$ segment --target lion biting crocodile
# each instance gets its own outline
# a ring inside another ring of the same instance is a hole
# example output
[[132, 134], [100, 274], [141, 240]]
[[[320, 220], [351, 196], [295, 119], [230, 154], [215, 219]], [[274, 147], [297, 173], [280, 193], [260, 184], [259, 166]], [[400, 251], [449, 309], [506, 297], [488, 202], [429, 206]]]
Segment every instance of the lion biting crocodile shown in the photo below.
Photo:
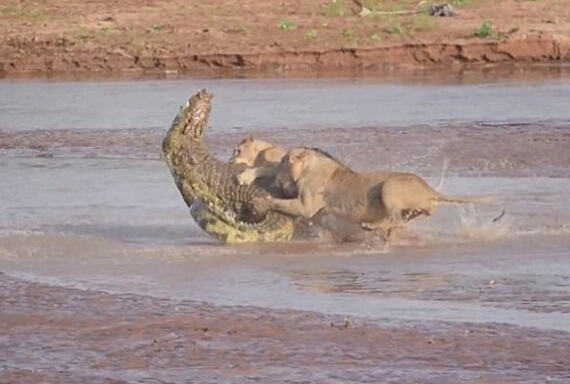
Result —
[[186, 104], [181, 107], [162, 143], [162, 150], [175, 182], [195, 221], [208, 234], [227, 243], [252, 242], [286, 241], [291, 239], [295, 228], [293, 219], [281, 213], [270, 211], [263, 213], [256, 212], [251, 203], [256, 199], [267, 197], [269, 193], [255, 185], [247, 186], [239, 184], [236, 176], [241, 170], [239, 166], [221, 161], [209, 154], [203, 142], [203, 135], [207, 127], [207, 122], [211, 108], [212, 94], [204, 88], [191, 97]]

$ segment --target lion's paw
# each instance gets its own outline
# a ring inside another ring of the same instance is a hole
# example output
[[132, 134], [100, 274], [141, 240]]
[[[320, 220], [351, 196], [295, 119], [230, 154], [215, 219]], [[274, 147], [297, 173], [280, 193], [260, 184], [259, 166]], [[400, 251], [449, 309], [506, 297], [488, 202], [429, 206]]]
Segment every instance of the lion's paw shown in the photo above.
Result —
[[242, 172], [237, 176], [238, 182], [241, 185], [248, 185], [252, 184], [256, 177], [255, 173], [253, 169], [249, 169]]

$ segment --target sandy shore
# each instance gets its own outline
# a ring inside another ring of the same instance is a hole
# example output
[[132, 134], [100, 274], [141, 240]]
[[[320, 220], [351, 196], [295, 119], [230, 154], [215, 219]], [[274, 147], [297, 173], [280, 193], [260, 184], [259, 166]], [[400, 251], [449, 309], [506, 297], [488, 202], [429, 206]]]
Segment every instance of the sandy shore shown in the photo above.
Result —
[[495, 324], [480, 325], [436, 322], [385, 324], [372, 324], [363, 319], [346, 319], [307, 312], [270, 310], [248, 307], [227, 308], [186, 301], [182, 302], [135, 295], [121, 295], [56, 287], [26, 282], [0, 274], [0, 335], [9, 335], [0, 337], [0, 383], [40, 383], [213, 382], [316, 382], [329, 383], [344, 382], [501, 383], [550, 381], [562, 383], [568, 376], [567, 356], [570, 349], [570, 335], [565, 332], [548, 331]]
[[238, 71], [262, 71], [276, 73], [360, 70], [400, 71], [405, 68], [428, 66], [456, 70], [468, 64], [570, 62], [570, 10], [563, 0], [452, 1], [458, 14], [453, 17], [430, 17], [425, 12], [413, 13], [424, 8], [417, 6], [418, 1], [403, 1], [363, 2], [373, 15], [361, 16], [360, 2], [347, 0], [308, 2], [295, 1], [281, 2], [258, 0], [209, 2], [200, 0], [189, 3], [183, 0], [164, 1], [160, 0], [115, 2], [108, 0], [87, 3], [79, 0], [43, 0], [32, 2], [5, 0], [0, 7], [0, 76], [91, 74], [95, 73], [142, 74], [226, 74]]

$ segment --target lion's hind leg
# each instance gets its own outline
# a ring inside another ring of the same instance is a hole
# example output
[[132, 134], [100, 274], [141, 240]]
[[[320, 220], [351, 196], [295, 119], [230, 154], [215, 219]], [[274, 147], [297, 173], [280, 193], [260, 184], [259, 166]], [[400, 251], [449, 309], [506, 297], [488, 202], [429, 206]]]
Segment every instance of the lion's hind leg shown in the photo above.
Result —
[[396, 214], [390, 215], [377, 222], [368, 223], [366, 222], [361, 224], [362, 229], [370, 231], [374, 231], [386, 241], [392, 240], [397, 237], [401, 230], [405, 229], [405, 222], [399, 212]]
[[430, 210], [422, 209], [404, 209], [406, 210], [402, 210], [401, 216], [404, 223], [406, 223], [414, 219], [419, 216], [426, 215], [424, 216], [428, 216], [432, 215]]

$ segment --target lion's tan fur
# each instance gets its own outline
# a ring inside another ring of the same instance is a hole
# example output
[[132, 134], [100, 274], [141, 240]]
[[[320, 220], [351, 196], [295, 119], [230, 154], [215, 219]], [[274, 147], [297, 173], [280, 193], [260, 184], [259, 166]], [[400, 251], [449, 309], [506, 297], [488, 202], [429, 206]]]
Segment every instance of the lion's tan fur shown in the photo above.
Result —
[[299, 148], [288, 152], [282, 161], [289, 163], [291, 177], [297, 183], [298, 197], [294, 199], [279, 199], [273, 198], [257, 202], [260, 209], [273, 209], [296, 216], [311, 217], [321, 210], [348, 221], [361, 224], [366, 229], [379, 230], [389, 237], [393, 231], [403, 227], [406, 222], [420, 215], [430, 215], [438, 204], [443, 202], [466, 203], [488, 200], [488, 197], [468, 197], [444, 195], [430, 187], [425, 181], [415, 174], [396, 172], [369, 172], [359, 173], [347, 167], [329, 155], [317, 149]]
[[273, 144], [262, 140], [256, 139], [250, 134], [246, 139], [242, 140], [235, 148], [232, 156], [229, 162], [236, 164], [244, 164], [249, 167], [260, 167], [271, 166], [276, 167], [280, 163], [282, 158], [286, 154], [286, 150]]
[[269, 187], [277, 189], [283, 196], [290, 198], [297, 196], [297, 189], [296, 185], [292, 180], [289, 174], [289, 168], [287, 164], [281, 161], [288, 151], [271, 143], [257, 139], [250, 135], [236, 146], [230, 162], [237, 164], [244, 164], [249, 168], [242, 172], [238, 177], [239, 182], [243, 184], [252, 184], [256, 179], [267, 178], [271, 179]]

